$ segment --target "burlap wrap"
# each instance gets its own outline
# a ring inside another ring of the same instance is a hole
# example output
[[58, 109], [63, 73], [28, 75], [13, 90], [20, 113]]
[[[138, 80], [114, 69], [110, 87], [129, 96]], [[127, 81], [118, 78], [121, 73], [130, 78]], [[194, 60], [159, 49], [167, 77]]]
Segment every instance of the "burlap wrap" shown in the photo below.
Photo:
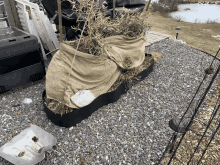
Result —
[[[99, 43], [103, 50], [103, 54], [99, 56], [95, 56], [90, 54], [84, 53], [78, 51], [72, 47], [63, 43], [60, 44], [60, 49], [53, 57], [49, 65], [48, 70], [46, 76], [46, 90], [47, 98], [52, 99], [64, 104], [69, 107], [74, 108], [78, 108], [70, 99], [74, 94], [80, 90], [89, 90], [97, 97], [107, 92], [119, 77], [122, 71], [122, 68], [126, 69], [130, 69], [138, 66], [142, 64], [144, 60], [145, 56], [145, 41], [147, 40], [145, 32], [138, 38], [128, 38], [124, 36], [113, 36], [106, 38], [102, 39]], [[74, 53], [76, 55], [72, 67], [71, 65], [74, 57]]]

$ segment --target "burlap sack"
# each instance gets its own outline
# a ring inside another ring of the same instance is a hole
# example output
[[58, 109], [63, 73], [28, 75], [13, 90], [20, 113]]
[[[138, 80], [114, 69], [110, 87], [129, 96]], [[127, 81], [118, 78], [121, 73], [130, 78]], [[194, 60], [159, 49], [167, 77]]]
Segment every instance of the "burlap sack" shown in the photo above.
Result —
[[[103, 54], [99, 56], [95, 56], [90, 54], [83, 53], [78, 51], [72, 47], [63, 43], [60, 44], [60, 49], [53, 57], [49, 65], [48, 70], [46, 76], [46, 90], [47, 98], [52, 99], [64, 104], [69, 107], [74, 108], [79, 108], [70, 100], [73, 95], [80, 90], [89, 90], [97, 97], [107, 92], [119, 77], [122, 71], [122, 68], [126, 69], [130, 69], [138, 66], [142, 64], [144, 60], [145, 56], [145, 42], [147, 38], [145, 32], [141, 37], [137, 38], [128, 38], [124, 36], [114, 36], [105, 38], [99, 42], [103, 49]], [[74, 56], [75, 54], [75, 59], [73, 65], [71, 66]]]
[[126, 69], [131, 69], [135, 67], [137, 67], [142, 64], [145, 58], [145, 52], [144, 54], [145, 49], [145, 45], [144, 43], [146, 40], [146, 35], [143, 36], [139, 38], [134, 37], [130, 38], [123, 36], [122, 36], [116, 35], [118, 36], [113, 36], [106, 38], [102, 39], [101, 43], [100, 41], [98, 45], [102, 46], [103, 50], [111, 60], [117, 63], [121, 68]]

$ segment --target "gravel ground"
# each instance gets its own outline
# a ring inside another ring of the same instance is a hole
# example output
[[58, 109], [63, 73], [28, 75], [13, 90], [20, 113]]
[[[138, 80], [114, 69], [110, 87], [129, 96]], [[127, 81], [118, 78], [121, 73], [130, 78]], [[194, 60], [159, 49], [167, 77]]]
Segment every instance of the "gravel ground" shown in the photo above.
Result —
[[[72, 165], [84, 162], [89, 165], [123, 164], [130, 165], [139, 164], [148, 165], [155, 164], [156, 160], [161, 156], [173, 132], [168, 125], [169, 120], [174, 117], [181, 116], [186, 109], [198, 86], [204, 76], [204, 71], [210, 64], [213, 57], [209, 56], [201, 51], [193, 49], [183, 44], [177, 43], [170, 39], [166, 39], [145, 48], [149, 52], [155, 50], [166, 55], [160, 61], [155, 63], [154, 69], [150, 75], [131, 89], [116, 102], [103, 107], [96, 111], [91, 116], [74, 127], [68, 128], [63, 128], [55, 125], [48, 120], [43, 108], [42, 97], [42, 93], [45, 88], [45, 79], [10, 92], [0, 95], [0, 132], [0, 147], [33, 123], [37, 125], [57, 138], [58, 142], [58, 146], [56, 150], [47, 152], [44, 160], [36, 165], [60, 165]], [[26, 98], [30, 98], [33, 102], [27, 105], [21, 102]], [[0, 165], [12, 164], [0, 157]], [[208, 95], [212, 95], [216, 86], [214, 83]], [[208, 76], [207, 80], [202, 88], [207, 86], [212, 76]], [[220, 61], [214, 61], [215, 70]], [[46, 61], [47, 68], [49, 61]], [[205, 108], [204, 104], [201, 108]]]

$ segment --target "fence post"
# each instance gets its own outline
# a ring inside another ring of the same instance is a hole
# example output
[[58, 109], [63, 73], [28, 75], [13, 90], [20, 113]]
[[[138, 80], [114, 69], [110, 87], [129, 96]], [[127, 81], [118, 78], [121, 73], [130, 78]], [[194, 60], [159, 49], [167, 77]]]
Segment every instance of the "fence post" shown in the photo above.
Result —
[[152, 0], [149, 0], [146, 10], [147, 12], [151, 1]]
[[113, 20], [115, 20], [115, 0], [113, 0]]
[[60, 42], [63, 42], [63, 34], [62, 23], [61, 10], [61, 0], [57, 0], [58, 6], [58, 10], [59, 20], [59, 24], [60, 38]]

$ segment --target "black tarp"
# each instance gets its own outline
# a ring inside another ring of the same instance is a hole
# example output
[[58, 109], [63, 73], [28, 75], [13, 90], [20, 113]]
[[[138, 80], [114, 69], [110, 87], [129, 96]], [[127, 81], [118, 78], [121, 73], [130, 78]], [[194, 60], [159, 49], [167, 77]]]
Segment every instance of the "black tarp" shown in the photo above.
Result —
[[[67, 16], [67, 14], [71, 14], [73, 13], [72, 8], [72, 4], [68, 1], [63, 1], [62, 0], [61, 5], [62, 25], [65, 26], [70, 26], [74, 24], [76, 24], [76, 20], [77, 16], [74, 14], [70, 17]], [[43, 0], [41, 1], [48, 15], [49, 19], [51, 19], [58, 11], [57, 0]], [[55, 24], [58, 25], [59, 25], [59, 20], [58, 16], [57, 16], [54, 21]]]
[[[80, 31], [77, 31], [77, 32], [72, 29], [71, 30], [71, 26], [76, 26], [76, 21], [78, 17], [81, 20], [79, 28], [82, 29], [83, 29], [85, 19], [86, 21], [86, 17], [82, 17], [80, 16], [76, 13], [74, 13], [74, 9], [72, 5], [69, 1], [65, 0], [62, 0], [61, 5], [62, 27], [63, 25], [64, 27], [65, 25], [67, 34], [66, 35], [67, 40], [77, 39], [76, 38], [80, 33]], [[145, 0], [116, 0], [116, 7], [123, 7], [123, 6], [129, 9], [134, 10], [138, 13], [142, 12], [145, 6]], [[57, 0], [42, 0], [42, 3], [48, 15], [49, 19], [53, 18], [53, 17], [58, 11]], [[113, 11], [111, 9], [113, 4], [113, 0], [106, 0], [106, 1], [108, 4], [108, 9], [104, 11], [106, 17], [110, 16], [112, 19], [113, 15]], [[54, 20], [54, 24], [59, 25], [59, 19], [58, 14]], [[78, 6], [80, 3], [76, 0], [74, 0]], [[73, 14], [71, 17], [68, 17], [69, 14]], [[83, 35], [86, 35], [84, 32]]]
[[[72, 29], [71, 30], [71, 26], [76, 26], [77, 23], [76, 22], [77, 18], [79, 18], [79, 20], [85, 20], [85, 17], [81, 16], [80, 16], [77, 14], [73, 12], [75, 11], [71, 8], [73, 7], [71, 3], [69, 1], [65, 0], [63, 0], [61, 3], [61, 10], [62, 22], [62, 26], [65, 26], [67, 34], [66, 35], [67, 40], [69, 40], [73, 39], [78, 36], [78, 35], [82, 33], [80, 31], [76, 31]], [[57, 0], [42, 0], [42, 3], [48, 15], [49, 19], [53, 18], [56, 13], [57, 13], [57, 15], [54, 20], [54, 23], [57, 25], [59, 25], [58, 9]], [[84, 21], [81, 21], [80, 24], [79, 28], [82, 29], [83, 29], [84, 23]], [[80, 3], [76, 0], [73, 0], [78, 4]], [[69, 14], [73, 14], [72, 13], [74, 14], [70, 17], [68, 17]], [[86, 35], [85, 33], [82, 34]]]
[[[136, 6], [145, 5], [145, 0], [115, 0], [116, 3], [116, 7], [123, 7], [124, 4], [124, 7], [129, 7]], [[107, 4], [108, 2], [108, 7], [109, 9], [113, 7], [113, 0], [106, 0]]]

